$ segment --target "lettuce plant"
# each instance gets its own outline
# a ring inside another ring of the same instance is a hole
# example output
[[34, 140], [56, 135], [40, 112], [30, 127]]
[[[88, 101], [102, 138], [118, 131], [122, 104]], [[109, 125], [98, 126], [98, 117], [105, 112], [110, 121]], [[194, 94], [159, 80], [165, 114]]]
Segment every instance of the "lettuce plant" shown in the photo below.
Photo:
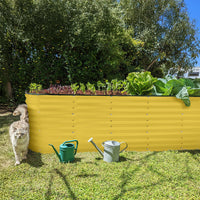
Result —
[[127, 83], [126, 90], [128, 94], [135, 95], [150, 95], [153, 89], [153, 85], [155, 81], [156, 82], [157, 79], [152, 76], [150, 72], [146, 71], [147, 72], [133, 72], [128, 74], [127, 79], [128, 82]]

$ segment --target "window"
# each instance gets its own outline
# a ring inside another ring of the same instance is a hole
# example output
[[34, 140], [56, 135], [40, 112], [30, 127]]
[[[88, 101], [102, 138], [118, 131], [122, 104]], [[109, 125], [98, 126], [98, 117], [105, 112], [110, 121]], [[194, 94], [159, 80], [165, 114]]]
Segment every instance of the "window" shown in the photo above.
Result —
[[199, 76], [199, 72], [189, 72], [188, 76]]

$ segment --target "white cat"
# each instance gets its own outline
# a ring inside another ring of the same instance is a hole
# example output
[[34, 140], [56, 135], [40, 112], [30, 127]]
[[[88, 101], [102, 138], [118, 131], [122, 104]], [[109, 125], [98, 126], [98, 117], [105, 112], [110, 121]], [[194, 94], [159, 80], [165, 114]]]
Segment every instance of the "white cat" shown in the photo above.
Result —
[[16, 163], [14, 164], [16, 165], [20, 164], [20, 162], [24, 159], [26, 159], [26, 156], [28, 152], [29, 138], [29, 124], [24, 120], [19, 120], [21, 121], [13, 122], [11, 125], [9, 131], [11, 141], [13, 149], [15, 156]]
[[26, 104], [21, 104], [23, 105], [19, 105], [13, 113], [13, 115], [17, 115], [21, 114], [20, 119], [20, 121], [13, 122], [10, 127], [9, 132], [12, 145], [15, 156], [16, 163], [14, 164], [16, 165], [20, 164], [21, 161], [26, 158], [28, 152], [29, 138], [29, 130], [28, 117], [27, 106], [24, 105]]

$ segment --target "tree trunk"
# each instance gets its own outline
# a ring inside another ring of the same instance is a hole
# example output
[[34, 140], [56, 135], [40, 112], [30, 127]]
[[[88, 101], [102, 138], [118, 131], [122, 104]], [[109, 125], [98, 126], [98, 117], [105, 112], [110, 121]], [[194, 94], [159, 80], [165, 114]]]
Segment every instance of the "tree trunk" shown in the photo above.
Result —
[[147, 67], [145, 71], [148, 71], [155, 62], [157, 61], [158, 57], [157, 58], [153, 60], [149, 66]]
[[5, 87], [5, 89], [6, 97], [11, 98], [12, 98], [12, 89], [11, 82], [9, 81], [7, 81]]

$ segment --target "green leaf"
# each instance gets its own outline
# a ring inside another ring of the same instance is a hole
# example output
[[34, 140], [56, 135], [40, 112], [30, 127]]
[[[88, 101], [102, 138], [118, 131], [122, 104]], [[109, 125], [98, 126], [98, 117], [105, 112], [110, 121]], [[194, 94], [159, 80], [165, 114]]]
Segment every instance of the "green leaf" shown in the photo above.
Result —
[[76, 84], [78, 83], [73, 83], [75, 84], [71, 84], [71, 87], [74, 93], [75, 95], [77, 91], [79, 87], [80, 86]]
[[200, 88], [191, 88], [193, 89], [188, 89], [189, 96], [195, 96], [200, 97]]
[[195, 84], [194, 84], [193, 80], [192, 80], [188, 78], [182, 78], [178, 80], [181, 82], [186, 86], [188, 86], [192, 88], [195, 88]]
[[195, 88], [200, 88], [200, 79], [196, 79], [193, 81], [195, 85], [194, 89]]
[[175, 95], [179, 93], [179, 92], [185, 85], [182, 81], [178, 80], [171, 80], [167, 82], [166, 87], [170, 89], [171, 88], [172, 88], [171, 93], [171, 95]]
[[85, 85], [82, 83], [80, 83], [80, 88], [79, 89], [84, 93], [85, 93], [85, 89], [86, 89]]
[[186, 106], [190, 106], [190, 101], [188, 92], [186, 87], [184, 86], [178, 93], [176, 96], [176, 98], [180, 99], [184, 102]]

